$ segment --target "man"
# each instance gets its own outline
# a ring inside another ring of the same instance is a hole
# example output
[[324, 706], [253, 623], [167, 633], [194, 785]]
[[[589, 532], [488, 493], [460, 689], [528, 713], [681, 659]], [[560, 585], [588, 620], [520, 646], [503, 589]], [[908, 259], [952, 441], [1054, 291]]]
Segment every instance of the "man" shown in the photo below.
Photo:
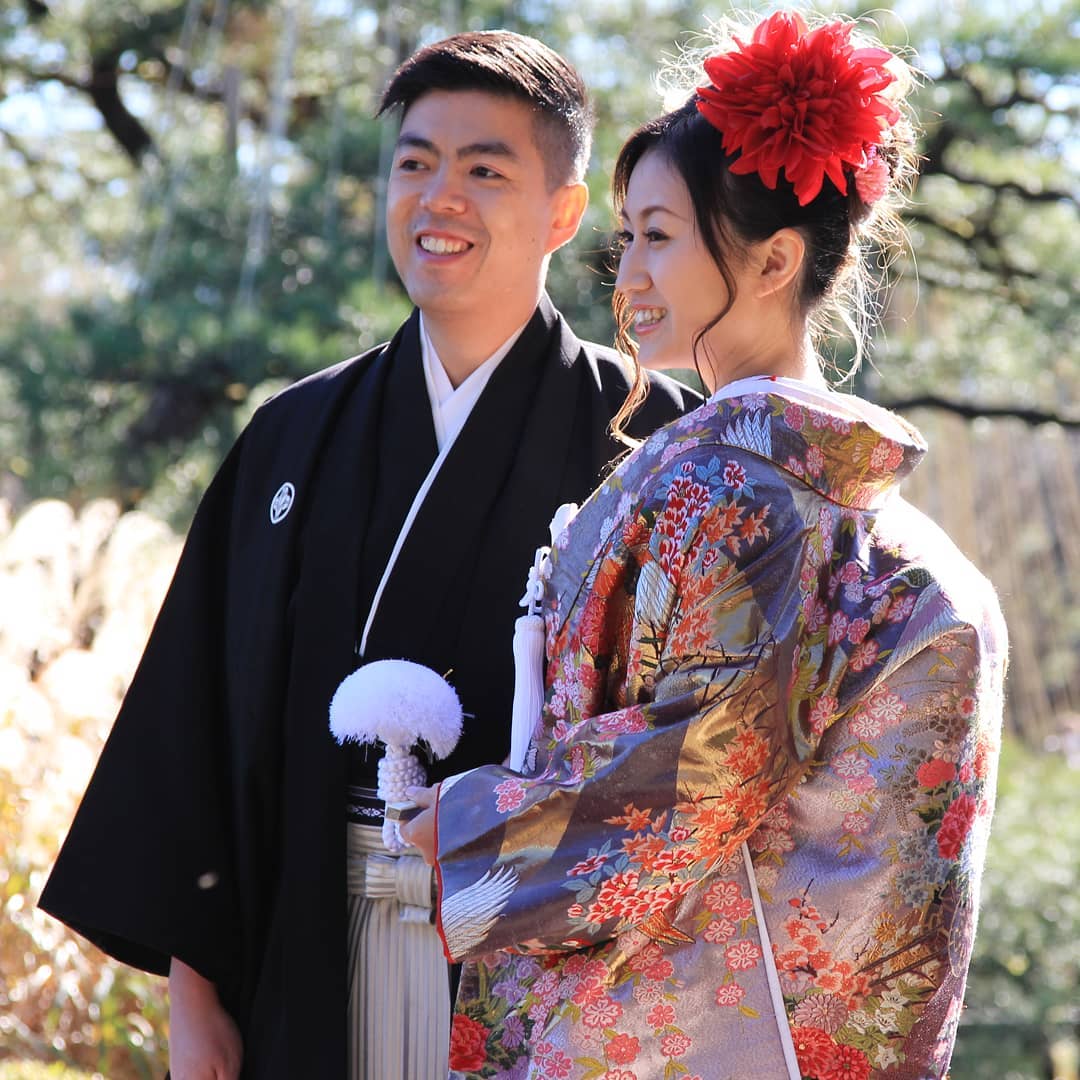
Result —
[[[466, 713], [465, 733], [454, 755], [428, 771], [432, 780], [504, 756], [508, 745], [513, 675], [510, 641], [524, 574], [558, 504], [585, 498], [618, 448], [606, 428], [630, 387], [624, 368], [609, 351], [579, 342], [543, 293], [549, 256], [574, 236], [584, 211], [591, 123], [580, 78], [558, 55], [534, 40], [501, 31], [458, 35], [421, 51], [397, 71], [379, 110], [401, 112], [401, 127], [388, 190], [387, 229], [394, 264], [417, 309], [387, 345], [301, 382], [260, 407], [206, 494], [142, 663], [42, 899], [42, 906], [123, 961], [170, 975], [172, 1066], [175, 1080], [241, 1075], [260, 1078], [345, 1077], [348, 1057], [345, 811], [379, 813], [363, 796], [374, 785], [375, 764], [338, 749], [327, 731], [327, 706], [337, 685], [360, 662], [401, 656], [449, 673]], [[633, 431], [642, 436], [692, 402], [672, 384], [656, 380]], [[444, 984], [419, 989], [442, 1001]]]

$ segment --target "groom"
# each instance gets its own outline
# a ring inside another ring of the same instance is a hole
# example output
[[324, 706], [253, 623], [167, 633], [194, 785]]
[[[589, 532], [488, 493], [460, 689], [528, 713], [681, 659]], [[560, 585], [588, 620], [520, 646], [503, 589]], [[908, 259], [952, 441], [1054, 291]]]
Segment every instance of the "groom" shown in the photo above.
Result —
[[[375, 787], [375, 762], [342, 752], [327, 732], [327, 706], [337, 685], [360, 662], [403, 656], [449, 674], [466, 712], [465, 732], [453, 756], [428, 770], [432, 781], [506, 755], [513, 677], [510, 641], [524, 577], [558, 504], [585, 499], [620, 446], [607, 431], [632, 382], [613, 352], [578, 340], [544, 293], [549, 258], [575, 235], [586, 207], [591, 118], [580, 77], [562, 58], [534, 39], [498, 31], [461, 34], [423, 49], [396, 71], [379, 108], [401, 122], [388, 188], [386, 229], [395, 268], [417, 309], [389, 343], [302, 381], [264, 404], [240, 437], [203, 500], [150, 642], [40, 904], [122, 961], [170, 976], [173, 1077], [348, 1077], [345, 811], [375, 824], [382, 807], [364, 794]], [[641, 437], [692, 404], [692, 395], [655, 378], [631, 431]], [[380, 1080], [409, 1074], [389, 1065]]]

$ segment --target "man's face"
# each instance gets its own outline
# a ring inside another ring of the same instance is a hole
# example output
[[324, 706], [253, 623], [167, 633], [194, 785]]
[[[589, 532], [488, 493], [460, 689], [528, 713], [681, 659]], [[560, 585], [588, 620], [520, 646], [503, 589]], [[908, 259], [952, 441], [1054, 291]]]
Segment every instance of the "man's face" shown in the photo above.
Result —
[[548, 255], [575, 234], [584, 206], [583, 185], [569, 184], [548, 192], [542, 155], [535, 142], [533, 114], [523, 102], [479, 91], [434, 91], [419, 98], [404, 115], [389, 181], [387, 204], [388, 248], [410, 298], [428, 317], [514, 319], [507, 334], [533, 311], [543, 286]]

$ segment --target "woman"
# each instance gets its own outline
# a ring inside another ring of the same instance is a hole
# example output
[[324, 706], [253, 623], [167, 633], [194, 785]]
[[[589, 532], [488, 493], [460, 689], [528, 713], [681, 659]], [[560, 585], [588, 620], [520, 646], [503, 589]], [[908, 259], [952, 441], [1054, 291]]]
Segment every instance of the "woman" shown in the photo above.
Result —
[[903, 118], [904, 65], [886, 51], [855, 42], [852, 26], [832, 21], [811, 31], [798, 15], [776, 14], [705, 62], [708, 83], [684, 106], [642, 127], [621, 150], [614, 188], [626, 231], [616, 290], [647, 365], [694, 361], [713, 394], [704, 406], [654, 435], [624, 461], [557, 539], [546, 581], [547, 695], [531, 771], [484, 767], [443, 783], [410, 833], [420, 847], [434, 825], [441, 931], [451, 959], [466, 960], [451, 1040], [454, 1076], [596, 1078], [925, 1078], [945, 1075], [960, 1012], [993, 797], [1006, 636], [992, 589], [942, 534], [896, 492], [926, 447], [905, 421], [862, 400], [828, 391], [811, 338], [828, 305], [851, 287], [865, 237], [876, 235], [909, 178], [912, 131]]

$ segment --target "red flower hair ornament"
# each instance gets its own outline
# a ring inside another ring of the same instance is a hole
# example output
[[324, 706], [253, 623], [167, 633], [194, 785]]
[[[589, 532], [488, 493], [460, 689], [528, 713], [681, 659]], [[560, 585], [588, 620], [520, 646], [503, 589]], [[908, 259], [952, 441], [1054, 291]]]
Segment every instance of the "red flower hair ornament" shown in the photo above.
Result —
[[[852, 25], [834, 21], [811, 30], [800, 14], [779, 12], [759, 23], [749, 44], [735, 38], [736, 49], [707, 59], [704, 66], [711, 84], [698, 89], [697, 109], [722, 135], [726, 153], [740, 152], [730, 169], [734, 174], [758, 173], [763, 183], [774, 191], [781, 169], [803, 207], [820, 193], [826, 175], [843, 195], [848, 192], [845, 168], [855, 171], [859, 192], [878, 198], [885, 191], [879, 174], [884, 163], [876, 152], [886, 128], [900, 118], [899, 110], [882, 93], [895, 79], [886, 68], [892, 53], [881, 48], [854, 48], [850, 41]], [[871, 183], [858, 185], [860, 170], [876, 170]]]

